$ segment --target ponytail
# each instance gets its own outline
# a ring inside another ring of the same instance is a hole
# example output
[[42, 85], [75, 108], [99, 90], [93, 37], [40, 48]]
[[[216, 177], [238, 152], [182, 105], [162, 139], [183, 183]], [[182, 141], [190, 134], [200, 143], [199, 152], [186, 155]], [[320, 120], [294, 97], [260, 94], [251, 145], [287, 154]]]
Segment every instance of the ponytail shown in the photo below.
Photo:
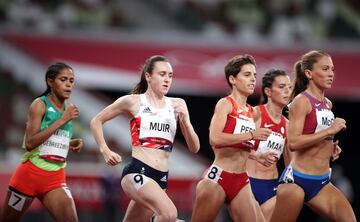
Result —
[[290, 97], [290, 101], [294, 99], [297, 95], [306, 90], [307, 86], [308, 86], [309, 82], [308, 78], [306, 76], [301, 64], [301, 62], [300, 60], [295, 63], [294, 68], [295, 79], [294, 81], [293, 90]]
[[305, 70], [313, 70], [313, 65], [321, 58], [325, 56], [330, 57], [330, 55], [324, 52], [316, 50], [312, 50], [303, 55], [301, 59], [295, 63], [294, 68], [295, 77], [294, 88], [291, 94], [290, 99], [291, 100], [293, 100], [297, 95], [306, 90], [309, 84], [309, 80], [307, 76], [305, 74]]
[[146, 92], [148, 86], [145, 76], [145, 74], [144, 67], [141, 72], [141, 78], [140, 80], [135, 86], [131, 92], [131, 94], [141, 94], [145, 92]]

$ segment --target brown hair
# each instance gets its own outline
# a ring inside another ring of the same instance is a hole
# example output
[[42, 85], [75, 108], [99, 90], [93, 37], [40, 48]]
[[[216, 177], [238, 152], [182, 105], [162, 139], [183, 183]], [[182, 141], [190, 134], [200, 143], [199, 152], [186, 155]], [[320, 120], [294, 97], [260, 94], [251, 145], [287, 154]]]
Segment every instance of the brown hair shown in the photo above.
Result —
[[301, 59], [295, 63], [294, 68], [295, 77], [293, 90], [290, 97], [291, 100], [295, 98], [298, 94], [304, 91], [307, 87], [309, 83], [309, 80], [305, 74], [305, 70], [313, 70], [313, 65], [321, 58], [325, 56], [330, 57], [330, 55], [324, 52], [316, 50], [312, 50], [303, 55]]
[[265, 89], [266, 87], [271, 88], [276, 77], [279, 76], [287, 76], [286, 72], [284, 70], [276, 69], [272, 69], [265, 73], [262, 79], [262, 88], [261, 103], [263, 104], [267, 103], [268, 99], [267, 94], [266, 96]]
[[152, 73], [154, 66], [155, 63], [160, 61], [169, 62], [167, 58], [163, 56], [159, 55], [154, 55], [147, 59], [142, 67], [141, 72], [141, 76], [140, 80], [135, 86], [131, 92], [131, 94], [139, 94], [143, 93], [147, 90], [148, 86], [145, 76], [145, 73]]
[[235, 56], [229, 60], [224, 69], [227, 82], [230, 87], [232, 87], [232, 86], [229, 80], [229, 77], [232, 76], [236, 77], [237, 75], [241, 70], [244, 65], [249, 64], [256, 66], [255, 59], [250, 55], [248, 55], [244, 54], [246, 55], [241, 55]]

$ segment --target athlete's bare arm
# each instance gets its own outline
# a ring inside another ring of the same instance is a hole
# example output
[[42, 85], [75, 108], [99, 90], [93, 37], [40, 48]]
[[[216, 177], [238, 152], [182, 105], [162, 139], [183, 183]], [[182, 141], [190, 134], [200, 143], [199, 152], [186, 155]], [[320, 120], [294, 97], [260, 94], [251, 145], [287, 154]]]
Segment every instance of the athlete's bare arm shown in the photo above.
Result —
[[122, 97], [121, 97], [111, 104], [104, 109], [91, 120], [90, 127], [93, 135], [99, 147], [101, 153], [102, 153], [107, 164], [111, 166], [114, 166], [121, 162], [121, 156], [110, 149], [107, 145], [104, 137], [103, 130], [103, 124], [121, 114], [129, 116], [133, 116], [139, 108], [139, 95], [127, 95]]
[[200, 144], [198, 136], [194, 130], [194, 129], [191, 123], [189, 114], [188, 109], [186, 103], [183, 99], [179, 98], [173, 98], [172, 101], [175, 112], [178, 113], [179, 118], [179, 122], [181, 130], [182, 133], [186, 141], [188, 148], [191, 152], [196, 153], [198, 152], [200, 148]]
[[40, 98], [36, 98], [30, 106], [28, 114], [28, 118], [26, 126], [25, 139], [25, 146], [28, 151], [30, 151], [37, 147], [44, 142], [58, 129], [69, 121], [73, 119], [78, 117], [79, 111], [77, 107], [71, 104], [67, 108], [63, 113], [61, 118], [56, 121], [48, 127], [42, 131], [40, 131], [41, 122], [43, 117], [45, 113], [45, 104]]
[[311, 106], [306, 97], [300, 94], [293, 101], [290, 106], [289, 113], [289, 124], [288, 137], [289, 149], [292, 151], [310, 148], [310, 147], [314, 145], [320, 141], [325, 139], [334, 135], [342, 129], [346, 128], [346, 124], [344, 120], [340, 118], [335, 118], [333, 125], [331, 127], [313, 134], [303, 134], [303, 129], [306, 115], [311, 112]]

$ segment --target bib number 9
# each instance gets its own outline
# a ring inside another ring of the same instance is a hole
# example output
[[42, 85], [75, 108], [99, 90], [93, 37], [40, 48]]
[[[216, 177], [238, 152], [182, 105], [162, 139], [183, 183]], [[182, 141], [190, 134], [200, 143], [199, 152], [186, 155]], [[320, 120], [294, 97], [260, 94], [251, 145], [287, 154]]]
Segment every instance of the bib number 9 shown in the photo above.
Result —
[[133, 178], [134, 182], [139, 184], [142, 185], [143, 185], [144, 181], [143, 176], [139, 174], [135, 175]]
[[136, 190], [138, 190], [142, 187], [148, 182], [150, 181], [150, 178], [142, 174], [134, 174], [132, 177], [132, 178], [131, 182], [133, 186], [134, 186]]

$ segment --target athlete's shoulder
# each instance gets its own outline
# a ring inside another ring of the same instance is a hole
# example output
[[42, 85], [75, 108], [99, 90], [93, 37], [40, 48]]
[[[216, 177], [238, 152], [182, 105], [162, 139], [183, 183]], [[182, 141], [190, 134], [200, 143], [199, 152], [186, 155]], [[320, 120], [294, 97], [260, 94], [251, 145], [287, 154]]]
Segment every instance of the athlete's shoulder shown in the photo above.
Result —
[[185, 100], [183, 98], [175, 97], [165, 97], [167, 98], [173, 103], [185, 103]]
[[305, 95], [301, 94], [300, 94], [296, 96], [290, 104], [289, 107], [289, 113], [305, 113], [307, 114], [311, 112], [312, 108], [311, 104], [309, 100]]
[[260, 120], [261, 118], [262, 113], [261, 113], [260, 109], [260, 105], [253, 107], [253, 117], [254, 121]]
[[301, 93], [300, 93], [296, 96], [295, 96], [292, 102], [293, 103], [299, 101], [307, 101], [308, 99], [308, 98], [305, 94]]
[[140, 94], [132, 94], [128, 95], [125, 95], [121, 97], [120, 97], [114, 102], [116, 103], [120, 103], [128, 105], [131, 105], [139, 102], [140, 98]]
[[222, 98], [217, 101], [215, 108], [215, 112], [219, 112], [230, 113], [233, 108], [233, 106], [230, 100], [225, 97]]
[[44, 115], [46, 109], [46, 105], [45, 103], [42, 99], [38, 97], [39, 98], [34, 99], [29, 108], [29, 114], [30, 116], [39, 115], [41, 116]]
[[219, 106], [232, 107], [232, 105], [231, 100], [227, 97], [222, 97], [224, 98], [220, 98], [217, 103], [216, 106]]
[[129, 95], [125, 95], [119, 98], [119, 99], [122, 98], [125, 100], [139, 100], [142, 95], [143, 94], [127, 94]]
[[30, 109], [34, 108], [38, 109], [42, 109], [41, 108], [45, 109], [46, 105], [45, 101], [40, 97], [36, 97], [38, 98], [34, 99], [30, 106]]
[[110, 110], [118, 110], [118, 112], [124, 112], [137, 113], [138, 109], [140, 105], [140, 95], [136, 95], [130, 94], [132, 95], [126, 95], [119, 98], [110, 105], [107, 107], [110, 107]]
[[309, 100], [305, 95], [300, 93], [301, 94], [299, 94], [294, 98], [290, 104], [289, 108], [296, 106], [299, 106], [310, 105], [310, 101]]

